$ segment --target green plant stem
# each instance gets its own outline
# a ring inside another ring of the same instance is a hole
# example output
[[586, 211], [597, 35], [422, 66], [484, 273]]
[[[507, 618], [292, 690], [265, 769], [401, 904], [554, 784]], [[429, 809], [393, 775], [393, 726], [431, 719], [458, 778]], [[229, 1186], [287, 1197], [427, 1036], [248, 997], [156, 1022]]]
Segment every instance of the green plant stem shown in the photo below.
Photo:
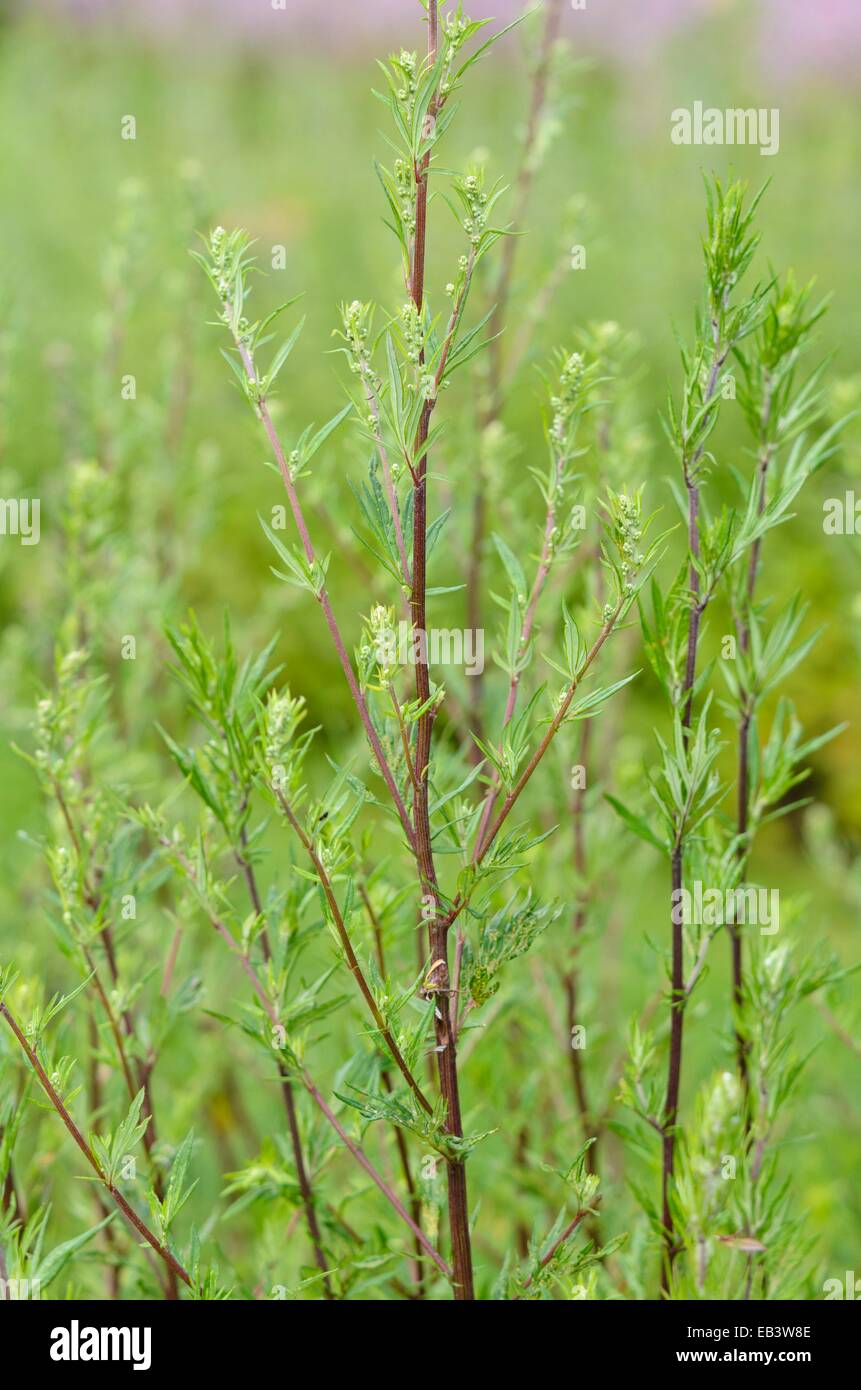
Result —
[[[363, 692], [360, 688], [333, 610], [326, 586], [322, 585], [316, 593], [339, 660], [378, 767], [391, 795], [399, 818], [410, 845], [414, 845], [414, 834], [412, 825], [371, 718]], [[255, 365], [247, 346], [237, 335], [234, 341], [248, 380], [257, 391], [256, 409], [276, 459], [307, 563], [311, 566], [317, 565], [317, 557], [280, 438], [272, 420], [265, 397], [259, 391], [259, 381]]]
[[[624, 598], [620, 598], [614, 611], [603, 625], [599, 634], [570, 685], [546, 733], [526, 767], [505, 799], [498, 815], [481, 843], [476, 841], [472, 862], [476, 868], [480, 866], [518, 799], [546, 753], [567, 715], [577, 689], [619, 620], [624, 606]], [[470, 894], [469, 890], [457, 894], [444, 921], [447, 928], [452, 925], [468, 905]]]
[[[98, 997], [108, 1020], [115, 1043], [130, 1101], [134, 1101], [139, 1089], [144, 1090], [142, 1113], [148, 1122], [143, 1137], [143, 1141], [155, 1194], [162, 1201], [164, 1197], [164, 1188], [161, 1174], [155, 1162], [154, 1151], [156, 1140], [155, 1123], [149, 1086], [149, 1074], [142, 1063], [138, 1069], [137, 1083], [133, 1077], [120, 1026], [102, 983], [98, 970], [90, 952], [86, 947], [82, 947], [85, 962], [92, 975]], [[166, 1298], [172, 1301], [178, 1298], [178, 1288], [174, 1272], [169, 1267], [166, 1273]], [[126, 1012], [123, 1016], [123, 1025], [128, 1037], [133, 1026]]]
[[[287, 1069], [279, 1057], [279, 1072], [293, 1155], [306, 1223], [316, 1265], [321, 1270], [324, 1295], [327, 1300], [332, 1300], [334, 1295], [328, 1271], [312, 1188], [305, 1161], [294, 1091]], [[234, 847], [234, 855], [243, 871], [254, 910], [263, 924], [261, 943], [264, 959], [271, 960], [271, 949], [265, 915], [253, 865], [248, 857], [247, 834], [243, 825], [239, 846]]]
[[313, 1191], [305, 1162], [294, 1092], [287, 1069], [279, 1059], [279, 1071], [293, 1154], [307, 1228], [317, 1267], [321, 1270], [324, 1295], [327, 1300], [335, 1299], [323, 1249], [322, 1236], [317, 1217]]
[[191, 1288], [192, 1281], [183, 1267], [167, 1248], [162, 1244], [129, 1204], [124, 1196], [104, 1174], [91, 1148], [79, 1130], [7, 1005], [4, 1001], [0, 1005], [0, 1012], [16, 1038], [51, 1103], [89, 1164], [130, 1225], [150, 1246], [172, 1272]]
[[[394, 1126], [395, 1141], [407, 1191], [409, 1196], [411, 1214], [417, 1226], [421, 1224], [421, 1199], [413, 1178], [406, 1138], [400, 1127]], [[359, 892], [373, 930], [376, 956], [381, 978], [386, 980], [387, 970], [382, 925], [372, 903], [365, 883], [359, 881]], [[416, 1241], [416, 1256], [414, 1274], [418, 1298], [425, 1298], [421, 1245]], [[381, 1081], [388, 1094], [392, 1094], [393, 1086], [389, 1069], [384, 1067], [381, 1073]]]
[[[735, 1034], [737, 1067], [743, 1092], [745, 1113], [745, 1126], [749, 1125], [750, 1078], [747, 1058], [748, 1048], [741, 1019], [744, 997], [743, 954], [742, 939], [738, 924], [734, 921], [730, 924], [731, 946], [733, 1010], [736, 1021], [734, 1030]], [[740, 715], [738, 734], [738, 777], [737, 832], [739, 839], [738, 857], [742, 872], [747, 861], [748, 812], [750, 795], [749, 782], [749, 750], [751, 713], [746, 704]]]
[[[685, 990], [683, 956], [683, 932], [681, 922], [674, 921], [672, 934], [670, 1043], [667, 1090], [663, 1117], [661, 1122], [662, 1144], [662, 1224], [664, 1232], [664, 1260], [662, 1265], [661, 1286], [663, 1294], [669, 1292], [671, 1273], [676, 1254], [675, 1237], [670, 1198], [674, 1170], [675, 1142], [681, 1080]], [[679, 893], [682, 888], [682, 845], [678, 842], [673, 851], [671, 861], [672, 892]], [[681, 898], [675, 897], [673, 902], [679, 902]]]
[[421, 1108], [430, 1116], [433, 1112], [433, 1108], [409, 1068], [378, 1006], [357, 958], [329, 876], [311, 840], [299, 822], [289, 803], [280, 790], [275, 790], [276, 797], [285, 817], [306, 851], [319, 880], [328, 905], [350, 970], [393, 1059]]
[[[698, 642], [701, 618], [710, 596], [701, 597], [699, 573], [695, 563], [699, 556], [699, 492], [698, 469], [706, 447], [703, 442], [684, 463], [684, 479], [688, 497], [688, 538], [690, 558], [690, 586], [692, 601], [689, 621], [685, 672], [682, 696], [684, 702], [683, 725], [686, 731], [690, 729], [692, 717], [693, 689], [695, 683]], [[704, 405], [712, 402], [716, 392], [720, 373], [730, 349], [719, 344], [717, 324], [713, 326], [715, 336], [713, 361], [703, 400]]]
[[[141, 1061], [136, 1067], [134, 1076], [123, 1038], [132, 1039], [134, 1035], [134, 1023], [128, 1009], [124, 1010], [119, 1021], [112, 1007], [92, 954], [86, 945], [81, 943], [82, 953], [113, 1036], [130, 1100], [134, 1100], [139, 1089], [144, 1091], [142, 1113], [148, 1122], [143, 1139], [155, 1194], [160, 1201], [165, 1197], [161, 1173], [154, 1159], [157, 1130], [150, 1084], [150, 1069]], [[96, 918], [101, 912], [102, 902], [100, 896], [90, 882], [81, 854], [81, 840], [60, 784], [56, 780], [51, 784], [84, 876], [83, 894], [88, 907]], [[100, 937], [113, 986], [119, 988], [119, 973], [111, 923], [103, 923]], [[174, 1271], [168, 1267], [166, 1274], [166, 1298], [171, 1301], [178, 1299], [179, 1291]]]
[[360, 368], [366, 403], [374, 423], [373, 434], [383, 474], [385, 492], [394, 528], [403, 581], [408, 589], [412, 581], [406, 549], [399, 506], [387, 449], [383, 438], [378, 398], [372, 381], [370, 368], [363, 360]]
[[[452, 1272], [440, 1255], [403, 1206], [399, 1199], [375, 1168], [359, 1146], [352, 1141], [324, 1099], [305, 1068], [298, 1068], [297, 1075], [317, 1106], [353, 1155], [399, 1215], [446, 1278], [452, 1279]], [[234, 940], [225, 924], [208, 910], [209, 921], [234, 955], [238, 956], [240, 964], [273, 1028], [282, 1026], [277, 1010], [261, 981], [248, 955]], [[176, 855], [191, 882], [195, 882], [194, 869], [182, 855]], [[166, 847], [176, 854], [176, 847], [168, 842]]]
[[[93, 1005], [88, 1000], [87, 1017], [90, 1048], [88, 1098], [90, 1115], [95, 1117], [100, 1114], [102, 1106], [101, 1085], [99, 1075], [99, 1032]], [[121, 1265], [112, 1223], [108, 1223], [102, 1233], [107, 1251], [108, 1263], [106, 1278], [108, 1297], [111, 1301], [118, 1301], [121, 1295]], [[93, 1192], [99, 1220], [105, 1220], [110, 1210], [104, 1194], [100, 1189], [94, 1187]]]
[[[515, 231], [519, 230], [525, 218], [536, 170], [535, 150], [547, 101], [553, 49], [560, 32], [564, 0], [547, 0], [545, 22], [531, 88], [528, 112], [515, 187], [512, 221]], [[516, 235], [504, 238], [499, 273], [492, 296], [493, 308], [489, 323], [490, 347], [487, 405], [479, 420], [479, 428], [482, 433], [499, 418], [502, 410], [502, 339], [520, 237]], [[467, 576], [467, 627], [474, 631], [481, 627], [482, 569], [487, 513], [486, 480], [480, 468], [476, 476], [473, 502], [469, 568]], [[482, 675], [477, 673], [470, 684], [469, 718], [472, 731], [482, 736]], [[475, 757], [480, 758], [476, 744]]]
[[[550, 574], [554, 550], [554, 535], [556, 528], [556, 497], [561, 485], [565, 461], [564, 455], [561, 451], [557, 456], [554, 477], [554, 484], [549, 490], [542, 545], [534, 580], [527, 602], [522, 626], [518, 656], [525, 656], [531, 639], [539, 602]], [[482, 813], [477, 838], [478, 844], [482, 843], [492, 816], [500, 781], [499, 770], [494, 766]], [[510, 676], [502, 727], [503, 736], [515, 712], [520, 682], [520, 671], [516, 664]]]
[[[589, 1208], [581, 1208], [569, 1224], [552, 1244], [547, 1252], [540, 1258], [536, 1273], [544, 1269], [552, 1260], [558, 1251], [571, 1237], [587, 1216], [596, 1214]], [[530, 1274], [524, 1282], [523, 1289], [528, 1289], [534, 1281], [534, 1274]], [[601, 1200], [599, 1196], [595, 1201], [596, 1207]]]
[[[681, 1084], [684, 1013], [686, 998], [684, 975], [684, 941], [682, 916], [671, 912], [671, 935], [672, 939], [670, 1044], [666, 1095], [662, 1123], [663, 1133], [662, 1156], [662, 1222], [664, 1233], [664, 1254], [661, 1273], [662, 1293], [669, 1293], [672, 1270], [677, 1251], [670, 1199], [670, 1192], [674, 1176], [675, 1136]], [[684, 460], [684, 479], [688, 496], [688, 541], [690, 557], [690, 586], [692, 598], [688, 629], [685, 672], [681, 698], [683, 705], [682, 726], [686, 736], [691, 728], [700, 621], [710, 595], [701, 596], [699, 573], [695, 563], [699, 556], [699, 487], [697, 471], [704, 452], [704, 443]], [[679, 902], [684, 879], [684, 824], [671, 854], [671, 904]], [[711, 402], [715, 395], [721, 370], [729, 349], [720, 345], [716, 321], [713, 325], [714, 349], [711, 369], [704, 396], [704, 404]]]
[[[570, 963], [562, 978], [566, 1000], [567, 1036], [571, 1057], [572, 1078], [575, 1100], [580, 1117], [584, 1142], [592, 1137], [595, 1141], [586, 1151], [585, 1159], [588, 1172], [594, 1174], [597, 1169], [597, 1142], [588, 1097], [581, 1049], [573, 1046], [573, 1030], [577, 1023], [577, 1004], [579, 980], [578, 955], [581, 937], [586, 920], [587, 904], [584, 883], [587, 869], [585, 831], [585, 804], [586, 786], [576, 788], [573, 799], [572, 812], [574, 847], [574, 868], [581, 885], [572, 926], [572, 951]], [[586, 720], [583, 725], [579, 755], [581, 766], [586, 767], [590, 739], [591, 721]]]
[[[743, 944], [738, 924], [730, 923], [732, 987], [734, 1013], [737, 1068], [743, 1092], [745, 1112], [745, 1131], [750, 1132], [750, 1080], [748, 1062], [748, 1045], [743, 1022], [744, 988]], [[750, 730], [754, 707], [749, 692], [744, 692], [743, 705], [740, 714], [738, 732], [738, 793], [737, 810], [738, 860], [741, 873], [745, 871], [750, 852], [749, 833], [750, 775]], [[771, 389], [767, 379], [761, 415], [762, 439], [757, 468], [758, 483], [757, 514], [762, 517], [766, 504], [767, 475], [771, 457], [771, 449], [765, 437], [771, 413]], [[753, 603], [761, 550], [761, 537], [757, 537], [750, 549], [745, 595], [746, 609], [739, 621], [739, 645], [742, 652], [747, 653], [750, 641], [750, 609]]]
[[546, 732], [527, 765], [504, 800], [498, 815], [481, 840], [477, 842], [473, 860], [477, 866], [483, 860], [499, 832], [542, 759], [566, 717], [581, 682], [614, 629], [622, 611], [624, 599], [620, 599], [611, 615], [603, 625], [597, 637], [559, 706]]
[[314, 1101], [352, 1155], [387, 1199], [402, 1220], [412, 1231], [414, 1236], [443, 1276], [450, 1281], [454, 1278], [454, 1274], [424, 1233], [416, 1224], [396, 1195], [374, 1167], [361, 1148], [352, 1141], [314, 1084], [307, 1071], [302, 1071], [302, 1081]]
[[[433, 903], [433, 917], [428, 926], [431, 962], [426, 991], [440, 1001], [434, 1008], [436, 1057], [440, 1090], [445, 1106], [444, 1130], [459, 1139], [463, 1134], [456, 1052], [456, 1039], [451, 1025], [448, 933], [434, 863], [429, 807], [429, 769], [434, 710], [428, 707], [417, 722], [414, 767], [418, 785], [414, 800], [415, 852], [422, 896]], [[427, 486], [429, 428], [435, 394], [423, 408], [414, 447], [413, 560], [410, 605], [413, 631], [426, 632]], [[454, 1275], [454, 1295], [457, 1302], [474, 1300], [471, 1244], [465, 1163], [450, 1159], [446, 1161], [449, 1221]], [[424, 311], [424, 291], [427, 233], [428, 182], [430, 158], [429, 151], [416, 168], [416, 227], [411, 259], [410, 296], [422, 322]], [[468, 271], [465, 287], [451, 320], [435, 377], [439, 385], [472, 275]], [[420, 644], [416, 673], [416, 697], [421, 706], [430, 700], [430, 681], [424, 645]], [[428, 62], [433, 65], [437, 56], [439, 27], [438, 0], [430, 0], [428, 7]], [[436, 96], [431, 102], [429, 119], [434, 119], [438, 109]]]

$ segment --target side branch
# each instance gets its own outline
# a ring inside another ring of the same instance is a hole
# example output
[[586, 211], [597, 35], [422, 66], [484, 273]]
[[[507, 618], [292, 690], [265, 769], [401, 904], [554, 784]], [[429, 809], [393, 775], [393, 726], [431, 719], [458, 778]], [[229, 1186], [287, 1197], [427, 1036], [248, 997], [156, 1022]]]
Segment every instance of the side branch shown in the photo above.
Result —
[[306, 833], [282, 792], [277, 791], [276, 795], [282, 811], [310, 858], [328, 903], [349, 968], [355, 979], [377, 1027], [387, 1046], [394, 1061], [419, 1104], [427, 1114], [433, 1114], [433, 1108], [409, 1068], [378, 1006], [357, 958], [329, 876], [310, 838]]
[[92, 1150], [75, 1123], [19, 1025], [5, 1003], [0, 1003], [0, 1011], [22, 1049], [48, 1098], [90, 1166], [118, 1207], [128, 1223], [150, 1246], [162, 1259], [172, 1274], [180, 1278], [188, 1287], [192, 1287], [191, 1278], [181, 1264], [160, 1241], [134, 1210], [120, 1191], [111, 1183], [103, 1172]]
[[[369, 712], [365, 698], [359, 686], [331, 605], [327, 589], [323, 584], [317, 595], [343, 671], [380, 771], [386, 783], [408, 841], [413, 847], [414, 839], [413, 828]], [[309, 565], [316, 566], [317, 558], [282, 444], [271, 418], [265, 398], [259, 394], [255, 400], [258, 414], [276, 459], [305, 556]], [[248, 380], [255, 389], [259, 388], [259, 381], [253, 359], [241, 337], [233, 337]]]
[[474, 859], [476, 866], [482, 862], [510, 813], [542, 759], [566, 717], [581, 682], [614, 629], [622, 611], [624, 600], [620, 598], [611, 616], [607, 619], [575, 678], [571, 683], [547, 731], [526, 767], [505, 799], [498, 815], [482, 840], [477, 844]]

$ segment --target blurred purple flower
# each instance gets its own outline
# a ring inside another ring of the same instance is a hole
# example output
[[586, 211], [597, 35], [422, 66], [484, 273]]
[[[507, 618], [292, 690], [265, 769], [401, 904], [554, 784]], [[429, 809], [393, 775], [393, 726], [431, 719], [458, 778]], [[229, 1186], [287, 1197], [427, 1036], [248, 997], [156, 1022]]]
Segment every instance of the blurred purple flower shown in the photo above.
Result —
[[861, 0], [772, 0], [763, 0], [762, 42], [763, 60], [773, 72], [789, 76], [812, 69], [833, 72], [843, 69], [855, 75], [861, 58]]
[[[144, 8], [133, 0], [41, 0], [45, 8], [64, 11], [82, 19], [122, 16], [163, 30], [200, 22], [209, 36], [240, 33], [264, 35], [269, 42], [280, 37], [295, 39], [296, 35], [335, 43], [367, 38], [377, 41], [381, 33], [398, 42], [397, 35], [418, 36], [421, 17], [417, 0], [286, 0], [285, 8], [273, 9], [271, 0], [149, 0]], [[658, 44], [667, 33], [696, 20], [720, 0], [586, 0], [586, 9], [576, 9], [570, 0], [564, 0], [564, 30], [586, 48], [607, 48], [622, 58]], [[504, 24], [529, 7], [523, 0], [473, 0], [464, 7], [472, 18], [493, 18]]]
[[[672, 33], [695, 25], [710, 12], [736, 11], [740, 23], [749, 21], [752, 8], [758, 21], [763, 63], [771, 70], [791, 76], [801, 72], [857, 67], [861, 51], [861, 0], [586, 0], [586, 9], [575, 9], [569, 0], [565, 0], [564, 32], [575, 41], [579, 51], [605, 54], [618, 61], [639, 63], [653, 55]], [[387, 41], [393, 48], [402, 44], [419, 45], [420, 17], [417, 0], [286, 0], [285, 9], [273, 9], [271, 0], [149, 0], [142, 6], [139, 0], [41, 0], [43, 8], [85, 19], [117, 21], [122, 15], [134, 24], [145, 24], [159, 31], [174, 31], [193, 25], [203, 38], [231, 40], [238, 34], [270, 45], [280, 42], [293, 47], [297, 42], [336, 47]], [[465, 7], [473, 18], [494, 18], [506, 23], [524, 8], [523, 0], [469, 0]]]

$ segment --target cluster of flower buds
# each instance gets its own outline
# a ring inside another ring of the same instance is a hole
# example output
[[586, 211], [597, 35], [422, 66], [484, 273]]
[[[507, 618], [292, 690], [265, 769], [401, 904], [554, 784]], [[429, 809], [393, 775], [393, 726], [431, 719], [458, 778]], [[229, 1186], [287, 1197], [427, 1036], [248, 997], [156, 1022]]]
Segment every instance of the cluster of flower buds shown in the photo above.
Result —
[[397, 636], [394, 625], [394, 612], [383, 605], [375, 605], [366, 624], [363, 641], [358, 653], [360, 670], [366, 685], [371, 678], [385, 686], [389, 685], [397, 670]]
[[391, 58], [391, 65], [402, 85], [397, 89], [397, 98], [411, 115], [417, 88], [417, 74], [418, 62], [417, 53], [402, 49], [399, 56]]
[[57, 696], [41, 698], [37, 703], [34, 730], [35, 753], [34, 760], [38, 767], [55, 775], [61, 771], [67, 756], [73, 728], [74, 712], [82, 697], [79, 692], [72, 693], [69, 688], [76, 683], [89, 655], [84, 649], [73, 649], [63, 656], [57, 669]]
[[342, 306], [341, 312], [344, 338], [347, 344], [351, 371], [355, 374], [365, 377], [370, 369], [370, 355], [368, 344], [370, 325], [371, 306], [354, 299], [351, 303]]
[[305, 700], [301, 697], [293, 697], [287, 692], [272, 691], [267, 699], [264, 716], [264, 760], [272, 786], [277, 791], [286, 791], [289, 787], [292, 773], [296, 767], [295, 735], [305, 716]]
[[790, 960], [790, 954], [788, 944], [784, 943], [767, 953], [762, 961], [762, 979], [770, 1002], [775, 1006], [779, 1002], [786, 985]]
[[424, 347], [424, 334], [421, 315], [413, 301], [408, 301], [403, 307], [401, 313], [401, 324], [407, 360], [417, 368], [416, 387], [425, 401], [432, 401], [436, 395], [436, 383], [434, 373], [424, 367], [422, 359]]
[[774, 370], [782, 363], [790, 364], [792, 355], [803, 341], [821, 314], [822, 306], [811, 306], [813, 282], [798, 286], [791, 270], [780, 284], [772, 312], [766, 317], [761, 330], [763, 361], [767, 369]]
[[[443, 32], [452, 52], [451, 57], [463, 43], [471, 26], [471, 22], [468, 16], [454, 12], [446, 15], [443, 21]], [[445, 57], [449, 58], [449, 51]]]
[[63, 925], [71, 930], [75, 925], [75, 914], [74, 909], [80, 898], [80, 883], [77, 867], [72, 856], [66, 846], [61, 845], [50, 851], [49, 860], [51, 875], [60, 905]]
[[114, 480], [98, 462], [92, 459], [77, 459], [70, 466], [68, 501], [68, 527], [86, 542], [92, 543], [101, 529], [112, 524], [112, 516], [117, 490]]
[[444, 18], [442, 26], [446, 42], [445, 61], [445, 66], [440, 88], [441, 96], [447, 96], [451, 89], [451, 68], [472, 27], [469, 17], [455, 11]]
[[211, 233], [209, 245], [209, 251], [212, 268], [216, 278], [216, 288], [223, 303], [228, 300], [230, 291], [227, 262], [228, 254], [228, 239], [224, 227], [219, 225]]
[[417, 189], [415, 175], [410, 162], [402, 158], [398, 158], [394, 164], [394, 173], [401, 216], [406, 231], [411, 236], [415, 234], [416, 226], [416, 205]]
[[557, 393], [552, 396], [550, 403], [554, 413], [550, 429], [551, 441], [560, 446], [565, 443], [572, 418], [582, 403], [582, 389], [584, 378], [584, 364], [582, 356], [576, 352], [565, 357], [561, 369]]
[[36, 745], [34, 757], [37, 764], [41, 767], [48, 768], [50, 760], [50, 750], [55, 722], [55, 709], [54, 702], [48, 698], [42, 698], [37, 703], [34, 730]]
[[[234, 280], [243, 251], [248, 246], [244, 234], [238, 231], [228, 234], [222, 226], [217, 226], [210, 235], [209, 252], [212, 279], [222, 305], [221, 321], [233, 330], [234, 326], [231, 302], [234, 286]], [[240, 343], [249, 345], [252, 337], [251, 325], [246, 317], [240, 316], [235, 325], [236, 333]]]
[[500, 982], [493, 977], [490, 971], [485, 965], [477, 963], [473, 968], [469, 983], [471, 998], [476, 1007], [480, 1007], [495, 995], [499, 988]]
[[619, 520], [618, 524], [619, 546], [622, 557], [622, 571], [627, 593], [633, 593], [634, 589], [633, 582], [636, 572], [644, 562], [644, 557], [639, 549], [642, 533], [640, 508], [637, 502], [632, 502], [624, 493], [619, 496]]
[[[631, 598], [636, 590], [636, 577], [645, 562], [645, 557], [641, 551], [642, 535], [642, 498], [639, 490], [632, 498], [623, 493], [617, 495], [611, 492], [608, 496], [612, 537], [620, 559], [622, 591], [625, 598]], [[603, 616], [605, 623], [611, 619], [615, 610], [611, 603], [604, 606]]]
[[471, 246], [475, 249], [479, 248], [486, 229], [488, 196], [484, 190], [482, 177], [471, 173], [459, 182], [459, 189], [467, 209], [467, 214], [463, 222], [464, 229], [469, 237]]
[[720, 1143], [721, 1137], [728, 1126], [733, 1124], [738, 1114], [742, 1096], [740, 1082], [735, 1073], [725, 1070], [717, 1075], [706, 1093], [703, 1108], [702, 1137], [703, 1147], [708, 1150], [710, 1160], [715, 1147]]
[[420, 314], [414, 302], [410, 299], [403, 307], [401, 311], [401, 323], [407, 357], [409, 361], [415, 365], [419, 364], [424, 343]]

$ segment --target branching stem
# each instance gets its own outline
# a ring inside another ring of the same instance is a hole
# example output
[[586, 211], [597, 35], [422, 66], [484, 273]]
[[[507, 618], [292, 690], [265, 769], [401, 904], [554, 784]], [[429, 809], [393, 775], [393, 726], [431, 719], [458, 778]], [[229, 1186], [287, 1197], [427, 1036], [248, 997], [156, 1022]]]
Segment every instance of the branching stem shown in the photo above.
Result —
[[103, 1172], [92, 1150], [66, 1108], [59, 1094], [48, 1077], [35, 1052], [5, 1002], [1, 1002], [0, 1012], [12, 1031], [48, 1098], [87, 1161], [130, 1225], [162, 1259], [170, 1271], [188, 1286], [192, 1288], [192, 1281], [185, 1269], [167, 1248], [161, 1243], [139, 1215], [135, 1212], [121, 1192]]

